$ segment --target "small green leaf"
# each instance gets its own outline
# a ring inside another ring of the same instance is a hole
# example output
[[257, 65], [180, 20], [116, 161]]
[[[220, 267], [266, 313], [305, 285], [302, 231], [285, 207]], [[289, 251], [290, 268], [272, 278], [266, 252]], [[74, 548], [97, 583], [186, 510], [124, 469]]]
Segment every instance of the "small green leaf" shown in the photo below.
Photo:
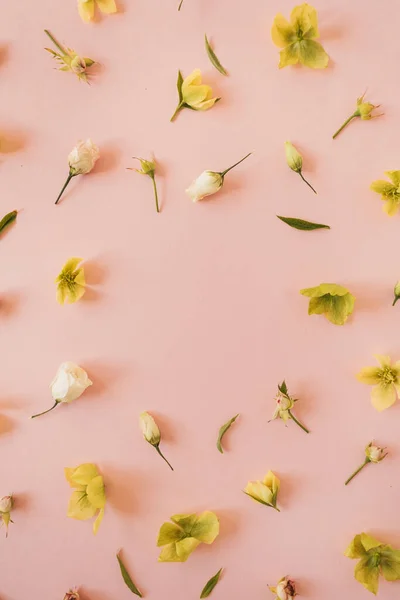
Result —
[[282, 394], [287, 395], [288, 391], [288, 389], [285, 380], [284, 380], [281, 385], [278, 385], [278, 389]]
[[178, 73], [177, 84], [177, 88], [179, 100], [179, 104], [181, 104], [183, 99], [182, 91], [183, 77], [181, 72], [179, 69]]
[[219, 581], [222, 570], [222, 567], [206, 584], [203, 589], [200, 596], [200, 599], [207, 598], [211, 593]]
[[207, 37], [207, 35], [205, 35], [205, 45], [208, 56], [213, 66], [223, 75], [227, 76], [228, 74], [224, 67], [221, 64], [215, 53], [211, 47]]
[[0, 220], [0, 234], [2, 233], [4, 229], [16, 219], [17, 215], [17, 211], [15, 210], [2, 217], [4, 218]]
[[285, 217], [277, 215], [279, 219], [288, 225], [296, 229], [301, 230], [329, 229], [330, 229], [330, 226], [306, 221], [301, 219]]
[[217, 449], [222, 453], [223, 453], [223, 449], [221, 444], [223, 436], [224, 436], [231, 426], [236, 420], [238, 418], [239, 414], [238, 414], [232, 418], [220, 428], [217, 441]]
[[143, 597], [141, 593], [137, 588], [131, 578], [122, 560], [119, 555], [119, 553], [118, 552], [116, 556], [118, 561], [123, 579], [128, 588], [130, 589], [132, 593], [140, 597], [141, 598]]

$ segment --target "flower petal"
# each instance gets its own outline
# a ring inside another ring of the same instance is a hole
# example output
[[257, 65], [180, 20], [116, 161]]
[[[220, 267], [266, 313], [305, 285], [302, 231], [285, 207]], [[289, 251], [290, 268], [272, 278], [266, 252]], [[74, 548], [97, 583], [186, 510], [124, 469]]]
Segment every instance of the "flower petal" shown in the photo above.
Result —
[[298, 41], [286, 47], [280, 51], [280, 61], [278, 67], [283, 68], [287, 66], [297, 64], [299, 60], [299, 46]]
[[86, 491], [88, 498], [89, 502], [98, 509], [104, 509], [106, 502], [105, 488], [103, 478], [100, 474], [99, 476], [93, 478], [88, 485]]
[[186, 534], [177, 524], [166, 522], [161, 526], [158, 536], [157, 542], [157, 546], [164, 546], [168, 544], [174, 543], [184, 538]]
[[358, 563], [355, 568], [355, 579], [361, 583], [366, 589], [377, 595], [379, 583], [379, 566], [369, 566], [369, 557], [365, 555]]
[[87, 520], [91, 518], [95, 515], [97, 509], [91, 505], [84, 491], [80, 491], [76, 490], [78, 491], [73, 492], [70, 498], [67, 511], [67, 516], [79, 520]]
[[199, 541], [207, 544], [211, 544], [219, 534], [219, 520], [216, 514], [210, 511], [205, 511], [199, 515], [196, 522], [193, 526], [191, 532], [191, 536], [195, 538]]
[[352, 559], [357, 558], [361, 558], [366, 555], [366, 550], [363, 545], [361, 541], [361, 534], [357, 534], [354, 538], [349, 546], [346, 550], [344, 555]]
[[194, 85], [200, 85], [202, 82], [202, 77], [200, 69], [195, 69], [194, 71], [183, 80], [182, 87], [182, 94], [189, 86]]
[[375, 538], [363, 532], [360, 536], [361, 541], [362, 545], [367, 553], [370, 549], [375, 548], [382, 546], [381, 542]]
[[183, 530], [186, 534], [190, 535], [192, 527], [193, 527], [197, 520], [197, 514], [193, 513], [194, 514], [178, 514], [171, 516], [171, 520]]
[[85, 1], [81, 0], [78, 0], [78, 8], [79, 14], [84, 22], [90, 22], [94, 17], [94, 11], [95, 9], [94, 0], [89, 0]]
[[375, 387], [371, 390], [371, 401], [374, 408], [380, 412], [388, 408], [394, 404], [396, 400], [396, 392], [395, 388], [393, 384], [387, 385], [379, 385]]
[[90, 463], [84, 463], [77, 467], [72, 474], [69, 472], [70, 481], [79, 485], [89, 485], [90, 481], [99, 475], [97, 468], [94, 464]]
[[302, 64], [311, 68], [318, 69], [322, 69], [327, 67], [329, 61], [329, 57], [320, 43], [313, 40], [307, 39], [303, 39], [298, 43], [299, 49], [299, 59]]
[[177, 555], [181, 562], [185, 562], [193, 551], [196, 549], [201, 542], [193, 537], [189, 537], [177, 542], [176, 542], [175, 546]]
[[396, 189], [394, 185], [391, 183], [387, 181], [383, 180], [374, 180], [370, 185], [370, 189], [375, 192], [379, 194], [381, 194], [385, 196], [388, 195]]
[[393, 216], [398, 212], [399, 208], [399, 198], [393, 197], [387, 199], [382, 207], [383, 211], [389, 216]]
[[93, 532], [96, 536], [97, 533], [104, 516], [104, 508], [103, 508], [99, 510], [97, 517], [94, 523], [93, 524]]
[[115, 1], [116, 0], [96, 0], [98, 6], [101, 12], [105, 14], [109, 14], [116, 13], [117, 11], [117, 7]]
[[375, 354], [374, 356], [375, 358], [381, 366], [382, 367], [391, 367], [391, 360], [390, 356], [386, 355]]
[[292, 26], [296, 32], [297, 36], [310, 38], [319, 36], [318, 25], [317, 13], [315, 8], [304, 2], [303, 4], [295, 7], [291, 12], [290, 21]]
[[291, 44], [296, 41], [296, 35], [294, 29], [285, 18], [282, 14], [278, 14], [275, 18], [272, 26], [271, 33], [273, 43], [278, 47], [283, 48]]
[[385, 176], [386, 174], [397, 189], [400, 185], [400, 170], [394, 170], [392, 171], [386, 171], [385, 174]]
[[182, 562], [177, 553], [176, 548], [176, 543], [174, 542], [163, 547], [159, 556], [158, 561], [161, 562]]
[[274, 495], [280, 488], [280, 480], [276, 476], [270, 469], [264, 478], [263, 482], [272, 492]]
[[380, 378], [381, 368], [377, 367], [366, 367], [362, 369], [356, 376], [357, 380], [367, 385], [376, 385], [380, 383]]

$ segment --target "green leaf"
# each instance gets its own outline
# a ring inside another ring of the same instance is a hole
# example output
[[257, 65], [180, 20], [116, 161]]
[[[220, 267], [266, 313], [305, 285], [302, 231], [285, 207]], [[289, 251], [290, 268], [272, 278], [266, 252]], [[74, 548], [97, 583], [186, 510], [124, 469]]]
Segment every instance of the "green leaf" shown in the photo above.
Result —
[[238, 418], [239, 414], [237, 414], [221, 427], [219, 431], [217, 442], [217, 448], [221, 454], [222, 452], [223, 454], [223, 449], [221, 444], [223, 436], [224, 436], [231, 426], [236, 420]]
[[288, 393], [288, 389], [285, 380], [284, 380], [281, 385], [278, 385], [278, 389], [282, 394], [287, 395]]
[[3, 231], [3, 230], [15, 220], [17, 216], [17, 211], [15, 210], [2, 217], [4, 218], [0, 221], [0, 235]]
[[125, 583], [132, 593], [140, 597], [141, 598], [143, 597], [141, 593], [137, 588], [131, 578], [127, 570], [118, 553], [116, 556], [120, 567], [121, 573], [122, 576]]
[[311, 222], [296, 218], [285, 217], [277, 215], [279, 219], [288, 225], [296, 229], [305, 231], [309, 230], [322, 229], [330, 229], [330, 226]]
[[222, 570], [222, 567], [206, 584], [203, 589], [200, 596], [200, 599], [207, 598], [211, 593], [219, 581]]
[[215, 68], [223, 75], [227, 76], [228, 74], [224, 67], [221, 64], [215, 53], [211, 47], [211, 46], [208, 40], [207, 35], [205, 35], [205, 45], [208, 57], [209, 57], [210, 61]]
[[183, 77], [181, 72], [179, 69], [178, 73], [177, 84], [177, 88], [179, 100], [179, 104], [181, 104], [183, 99], [182, 91]]

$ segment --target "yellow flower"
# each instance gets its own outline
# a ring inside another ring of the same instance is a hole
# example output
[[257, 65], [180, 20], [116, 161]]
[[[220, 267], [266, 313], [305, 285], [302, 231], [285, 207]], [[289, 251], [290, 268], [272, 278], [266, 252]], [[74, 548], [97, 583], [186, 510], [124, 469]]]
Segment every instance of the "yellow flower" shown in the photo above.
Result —
[[220, 100], [220, 98], [213, 98], [213, 93], [211, 87], [202, 83], [201, 71], [199, 69], [195, 69], [192, 73], [183, 80], [182, 74], [178, 70], [178, 75], [177, 86], [179, 101], [178, 105], [171, 119], [172, 122], [183, 107], [199, 111], [203, 111], [207, 110]]
[[380, 412], [388, 408], [394, 404], [399, 393], [400, 395], [400, 361], [395, 362], [392, 366], [390, 356], [374, 355], [380, 364], [380, 367], [365, 367], [356, 376], [361, 383], [374, 386], [371, 391], [371, 401], [373, 406]]
[[271, 507], [280, 512], [276, 505], [278, 492], [280, 488], [280, 480], [274, 475], [272, 471], [269, 470], [263, 481], [248, 482], [244, 490], [245, 493], [256, 501], [267, 506]]
[[156, 187], [155, 175], [156, 165], [155, 160], [147, 160], [140, 158], [133, 157], [140, 161], [141, 169], [136, 169], [128, 168], [128, 170], [133, 170], [141, 174], [149, 176], [153, 183], [154, 195], [155, 195], [156, 209], [158, 213], [160, 212], [158, 198], [157, 185]]
[[80, 57], [74, 50], [62, 46], [48, 30], [44, 30], [47, 35], [59, 50], [60, 54], [51, 49], [45, 48], [57, 61], [63, 65], [60, 69], [62, 71], [70, 71], [77, 75], [78, 79], [87, 82], [87, 77], [86, 70], [96, 62], [92, 60], [93, 59]]
[[312, 190], [316, 194], [317, 194], [316, 190], [312, 186], [304, 177], [302, 174], [302, 170], [303, 160], [301, 155], [294, 146], [291, 142], [287, 141], [285, 144], [285, 150], [287, 163], [290, 169], [299, 174], [301, 178]]
[[388, 171], [384, 173], [391, 179], [391, 183], [384, 180], [375, 180], [370, 186], [371, 190], [381, 195], [382, 199], [385, 203], [382, 208], [390, 216], [394, 216], [399, 209], [400, 201], [400, 170], [395, 171]]
[[324, 283], [312, 288], [308, 288], [300, 290], [301, 294], [310, 298], [308, 313], [309, 315], [316, 314], [324, 314], [331, 323], [338, 325], [343, 325], [346, 321], [349, 315], [353, 312], [355, 300], [355, 297], [344, 287], [336, 284]]
[[290, 24], [280, 13], [275, 17], [271, 32], [273, 42], [278, 47], [283, 49], [280, 52], [280, 57], [279, 68], [299, 63], [315, 69], [327, 68], [329, 57], [320, 43], [314, 40], [319, 37], [317, 12], [313, 7], [306, 3], [294, 8], [291, 13], [290, 20]]
[[96, 466], [91, 463], [84, 463], [75, 468], [64, 468], [65, 476], [71, 487], [75, 489], [71, 496], [68, 507], [67, 516], [79, 520], [87, 520], [95, 516], [97, 517], [93, 525], [93, 533], [96, 534], [104, 515], [104, 510], [106, 503], [105, 491], [103, 478], [99, 473]]
[[95, 7], [96, 3], [101, 12], [105, 14], [111, 14], [117, 12], [117, 8], [114, 0], [78, 0], [78, 10], [81, 17], [84, 22], [89, 22], [94, 19]]
[[73, 303], [79, 300], [85, 294], [85, 280], [83, 267], [77, 267], [83, 259], [74, 257], [67, 260], [55, 281], [57, 284], [57, 300], [60, 304], [64, 304], [64, 302]]
[[165, 522], [160, 529], [157, 542], [157, 547], [163, 547], [158, 560], [160, 562], [185, 562], [193, 551], [201, 543], [212, 544], [219, 533], [219, 521], [217, 515], [210, 511], [205, 511], [199, 515], [193, 514], [178, 514], [171, 517], [173, 523]]
[[379, 108], [380, 105], [374, 105], [370, 103], [364, 101], [365, 92], [361, 97], [357, 98], [357, 106], [355, 111], [342, 125], [335, 133], [332, 138], [335, 139], [342, 130], [355, 118], [361, 118], [361, 120], [368, 120], [384, 115], [382, 113], [375, 115], [371, 114], [374, 109]]

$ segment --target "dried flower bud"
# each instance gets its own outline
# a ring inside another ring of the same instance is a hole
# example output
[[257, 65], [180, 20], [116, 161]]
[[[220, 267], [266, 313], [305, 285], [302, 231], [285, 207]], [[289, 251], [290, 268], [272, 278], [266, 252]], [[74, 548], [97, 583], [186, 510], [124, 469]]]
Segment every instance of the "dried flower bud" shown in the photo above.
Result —
[[7, 513], [11, 512], [12, 509], [14, 504], [13, 495], [8, 495], [10, 496], [5, 496], [0, 499], [0, 513]]
[[78, 592], [77, 589], [73, 590], [72, 589], [64, 595], [64, 600], [80, 600], [80, 597]]
[[367, 457], [370, 462], [377, 463], [382, 461], [387, 455], [384, 448], [379, 447], [375, 445], [371, 442], [366, 448], [365, 452]]

